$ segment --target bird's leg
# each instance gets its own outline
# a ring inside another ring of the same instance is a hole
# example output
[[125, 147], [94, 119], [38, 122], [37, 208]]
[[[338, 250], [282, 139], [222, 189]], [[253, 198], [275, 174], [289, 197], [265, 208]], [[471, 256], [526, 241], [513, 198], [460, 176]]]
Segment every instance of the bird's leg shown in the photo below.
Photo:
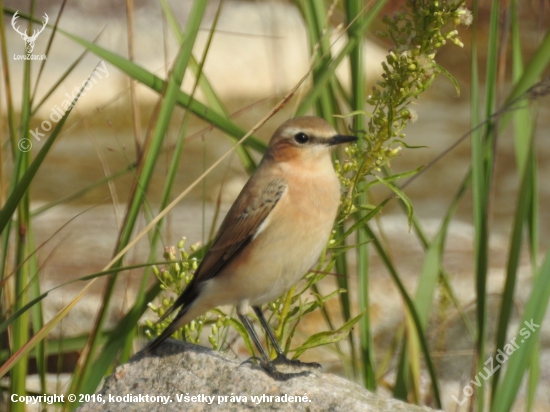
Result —
[[262, 346], [259, 339], [250, 322], [248, 318], [244, 315], [238, 314], [241, 321], [254, 342], [254, 343], [261, 355], [261, 359], [259, 363], [261, 367], [265, 370], [267, 374], [276, 380], [284, 381], [294, 377], [308, 376], [308, 372], [290, 373], [284, 373], [277, 371], [274, 363], [270, 359], [264, 348]]
[[262, 326], [266, 332], [278, 356], [271, 362], [274, 364], [283, 364], [297, 366], [301, 366], [317, 368], [321, 368], [321, 365], [315, 362], [308, 363], [297, 360], [292, 360], [287, 358], [282, 350], [279, 345], [266, 319], [265, 318], [261, 309], [259, 306], [253, 306], [253, 309], [257, 316]]
[[255, 360], [259, 360], [261, 364], [261, 362], [269, 362], [269, 357], [262, 346], [257, 335], [252, 326], [248, 318], [244, 315], [238, 314], [241, 321], [245, 327], [248, 333], [251, 337], [256, 347], [260, 353], [261, 359], [257, 357], [253, 356], [251, 359]]

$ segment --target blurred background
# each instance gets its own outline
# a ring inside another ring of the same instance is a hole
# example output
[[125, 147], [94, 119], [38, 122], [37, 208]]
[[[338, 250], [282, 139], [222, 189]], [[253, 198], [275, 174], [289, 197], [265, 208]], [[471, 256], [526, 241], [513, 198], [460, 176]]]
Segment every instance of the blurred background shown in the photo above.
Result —
[[[136, 150], [153, 128], [160, 93], [130, 79], [128, 75], [59, 31], [49, 46], [51, 27], [37, 37], [33, 54], [47, 54], [47, 63], [33, 62], [30, 74], [33, 87], [34, 102], [40, 101], [76, 60], [77, 64], [30, 117], [31, 130], [40, 129], [42, 122], [80, 87], [99, 63], [102, 77], [82, 96], [33, 180], [29, 192], [33, 227], [42, 293], [66, 281], [101, 271], [114, 257], [135, 175]], [[281, 0], [227, 1], [208, 1], [192, 54], [201, 59], [219, 9], [219, 20], [202, 71], [234, 122], [246, 131], [256, 124], [307, 72], [312, 61], [306, 22], [296, 2]], [[40, 20], [47, 13], [50, 26], [60, 17], [57, 27], [132, 61], [165, 80], [179, 48], [161, 3], [153, 0], [105, 1], [36, 1], [33, 14]], [[482, 86], [485, 74], [492, 2], [480, 0], [477, 19], [472, 26], [458, 28], [464, 48], [448, 43], [435, 58], [457, 80], [461, 94], [447, 77], [441, 75], [413, 106], [419, 118], [405, 129], [407, 145], [423, 147], [403, 150], [391, 163], [393, 173], [405, 172], [429, 163], [471, 129], [471, 60], [472, 32], [475, 25]], [[504, 281], [519, 187], [513, 131], [510, 127], [499, 133], [490, 193], [489, 262], [487, 287], [488, 335], [494, 337]], [[208, 242], [215, 216], [223, 217], [249, 176], [236, 155], [231, 155], [203, 179], [166, 217], [155, 261], [162, 261], [162, 247], [176, 244], [184, 236], [189, 244]], [[434, 237], [462, 180], [471, 166], [471, 145], [468, 137], [405, 188], [417, 218], [430, 238]], [[468, 410], [452, 401], [451, 395], [462, 397], [462, 388], [471, 378], [474, 352], [471, 340], [455, 309], [431, 313], [427, 336], [437, 368], [445, 410]], [[467, 315], [474, 321], [476, 304], [474, 230], [471, 192], [468, 188], [451, 223], [445, 246], [444, 263], [459, 302]], [[369, 311], [376, 361], [382, 363], [406, 317], [402, 298], [381, 259], [374, 253], [370, 261]], [[407, 290], [414, 293], [422, 267], [424, 250], [396, 199], [385, 207], [372, 227], [383, 240]], [[12, 56], [24, 53], [25, 43], [12, 26], [12, 13], [4, 12], [5, 39], [8, 61], [1, 64], [4, 77], [9, 66], [12, 103], [8, 102], [4, 80], [0, 89], [1, 193], [2, 205], [7, 200], [14, 171], [14, 158], [9, 153], [8, 105], [12, 104], [19, 113], [24, 101], [24, 62]], [[235, 144], [223, 132], [193, 114], [190, 121], [172, 193], [174, 199]], [[550, 245], [550, 140], [550, 97], [539, 98], [534, 139], [538, 169], [539, 223], [539, 248], [542, 254]], [[134, 236], [157, 211], [185, 109], [175, 108], [146, 194], [146, 213], [140, 215]], [[382, 75], [381, 63], [393, 44], [375, 34], [384, 28], [381, 17], [402, 8], [406, 1], [393, 0], [385, 3], [364, 38], [364, 85], [368, 91]], [[532, 0], [518, 4], [524, 63], [528, 63], [538, 49], [550, 25], [550, 3]], [[87, 335], [100, 308], [106, 279], [100, 279], [49, 335], [53, 338]], [[135, 303], [144, 269], [133, 269], [117, 280], [105, 327], [114, 327]], [[540, 377], [532, 410], [547, 411], [550, 405], [547, 388], [550, 383], [550, 329], [546, 322], [541, 328]], [[301, 359], [322, 362], [325, 370], [362, 382], [362, 377], [344, 366], [341, 353], [351, 350], [343, 343], [337, 351], [331, 345], [306, 352]], [[517, 324], [531, 291], [533, 275], [529, 252], [523, 251], [519, 265], [513, 316]], [[325, 2], [329, 11], [327, 21], [334, 55], [346, 45], [346, 16], [341, 2]], [[81, 350], [74, 350], [50, 359], [51, 391], [66, 385]], [[82, 290], [81, 282], [55, 290], [42, 303], [46, 323]], [[292, 100], [255, 133], [265, 143], [279, 124], [293, 115], [302, 94], [313, 84], [310, 77]], [[511, 57], [505, 49], [499, 62], [497, 104], [499, 108], [512, 87]], [[301, 343], [310, 335], [327, 328], [319, 310], [303, 319], [295, 339]], [[150, 253], [149, 241], [144, 237], [126, 254], [126, 264], [144, 263]], [[185, 29], [193, 1], [166, 1], [181, 28]], [[354, 315], [361, 311], [357, 296], [357, 279], [353, 254], [350, 258], [348, 293]], [[391, 396], [397, 368], [389, 366], [377, 379], [379, 395]], [[345, 90], [351, 86], [347, 57], [335, 72]], [[31, 2], [3, 0], [4, 9], [29, 13]], [[370, 195], [370, 203], [377, 204], [391, 194], [387, 189], [377, 188]], [[238, 338], [231, 337], [232, 350], [244, 360], [248, 354]], [[339, 300], [328, 301], [327, 310], [342, 324]], [[335, 277], [327, 276], [319, 287], [327, 293], [337, 288]], [[502, 0], [499, 26], [505, 27], [510, 3]], [[46, 143], [48, 132], [41, 142], [31, 138], [31, 159]], [[429, 376], [423, 372], [420, 387], [429, 404]], [[191, 94], [195, 79], [188, 71], [181, 89]], [[526, 411], [524, 386], [513, 408]], [[40, 392], [39, 378], [33, 384], [32, 361], [27, 388]], [[199, 89], [194, 97], [208, 106], [208, 97]], [[510, 48], [509, 38], [501, 37], [500, 49]], [[27, 27], [27, 19], [17, 20], [23, 30]], [[106, 184], [102, 179], [118, 174]], [[255, 161], [262, 156], [252, 151]]]

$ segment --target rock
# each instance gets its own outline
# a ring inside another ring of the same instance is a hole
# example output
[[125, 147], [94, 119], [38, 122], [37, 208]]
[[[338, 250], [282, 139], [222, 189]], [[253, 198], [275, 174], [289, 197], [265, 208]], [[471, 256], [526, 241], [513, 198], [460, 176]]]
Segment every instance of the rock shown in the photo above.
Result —
[[408, 404], [397, 400], [380, 398], [356, 384], [334, 375], [324, 373], [316, 369], [307, 369], [312, 371], [309, 376], [293, 378], [283, 382], [272, 379], [259, 367], [250, 363], [243, 364], [211, 349], [169, 339], [152, 354], [138, 353], [106, 379], [104, 386], [96, 395], [96, 401], [82, 405], [78, 410], [82, 412], [101, 411], [159, 411], [206, 410], [240, 411], [245, 409], [311, 411], [367, 411], [372, 412], [393, 411], [430, 411], [431, 409]]

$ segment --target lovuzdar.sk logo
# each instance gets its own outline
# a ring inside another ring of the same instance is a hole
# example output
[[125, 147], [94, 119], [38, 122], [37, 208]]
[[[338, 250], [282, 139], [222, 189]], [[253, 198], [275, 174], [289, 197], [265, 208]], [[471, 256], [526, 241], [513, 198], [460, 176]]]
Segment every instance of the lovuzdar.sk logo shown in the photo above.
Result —
[[32, 36], [28, 35], [26, 30], [23, 32], [20, 31], [19, 26], [16, 26], [16, 20], [19, 18], [17, 10], [13, 17], [11, 23], [13, 28], [17, 33], [21, 35], [26, 44], [26, 54], [20, 55], [14, 54], [14, 60], [43, 60], [47, 59], [46, 54], [38, 55], [32, 54], [35, 45], [35, 41], [42, 32], [46, 26], [49, 20], [48, 16], [45, 12], [44, 17], [45, 21], [42, 22], [43, 24], [41, 29], [33, 30]]

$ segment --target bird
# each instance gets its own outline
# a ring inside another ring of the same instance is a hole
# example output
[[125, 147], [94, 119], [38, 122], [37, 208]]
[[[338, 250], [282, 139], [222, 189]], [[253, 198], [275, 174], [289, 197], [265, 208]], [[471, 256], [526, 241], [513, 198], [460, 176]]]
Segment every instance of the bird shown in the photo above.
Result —
[[[221, 305], [234, 305], [238, 315], [260, 354], [259, 364], [273, 379], [284, 380], [297, 376], [303, 376], [308, 372], [284, 373], [277, 370], [277, 365], [286, 364], [320, 367], [318, 363], [307, 363], [288, 359], [280, 347], [263, 314], [261, 306], [281, 296], [300, 280], [317, 261], [328, 241], [339, 208], [341, 193], [340, 183], [332, 164], [331, 149], [337, 145], [357, 141], [355, 136], [341, 135], [324, 119], [313, 116], [301, 116], [286, 121], [275, 131], [257, 168], [245, 185], [224, 219], [213, 242], [186, 288], [159, 320], [160, 322], [179, 309], [171, 323], [145, 350], [150, 353], [178, 329], [209, 310]], [[277, 357], [272, 361], [264, 349], [248, 317], [250, 307], [254, 311], [273, 346]]]

